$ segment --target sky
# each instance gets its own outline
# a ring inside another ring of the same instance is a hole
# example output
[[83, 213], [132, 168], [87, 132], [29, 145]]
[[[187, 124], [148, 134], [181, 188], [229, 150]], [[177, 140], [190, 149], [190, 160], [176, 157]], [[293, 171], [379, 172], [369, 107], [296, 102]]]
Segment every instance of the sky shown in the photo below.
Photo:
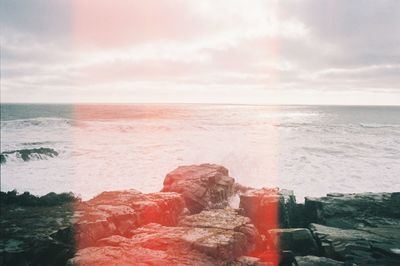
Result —
[[1, 48], [1, 102], [124, 102], [147, 103], [229, 103], [252, 104], [345, 104], [400, 105], [400, 1], [396, 0], [281, 0], [99, 0], [0, 0]]

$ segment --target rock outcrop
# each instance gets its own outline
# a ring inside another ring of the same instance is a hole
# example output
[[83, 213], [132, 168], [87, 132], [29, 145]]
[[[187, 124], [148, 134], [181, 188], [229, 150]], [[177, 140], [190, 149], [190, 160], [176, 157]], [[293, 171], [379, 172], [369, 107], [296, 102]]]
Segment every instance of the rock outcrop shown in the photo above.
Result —
[[208, 237], [202, 232], [204, 234], [193, 234], [192, 228], [178, 227], [169, 227], [156, 224], [148, 224], [135, 230], [131, 231], [132, 237], [114, 236], [99, 240], [96, 246], [82, 249], [77, 252], [74, 258], [69, 261], [69, 265], [166, 265], [219, 265], [223, 260], [218, 258], [214, 258], [193, 248], [190, 244], [203, 237]]
[[1, 200], [0, 223], [1, 230], [0, 253], [0, 265], [65, 265], [66, 261], [74, 254], [74, 242], [65, 243], [49, 236], [61, 228], [70, 226], [74, 212], [73, 203], [52, 204], [51, 206], [27, 206], [15, 204], [4, 204], [5, 201]]
[[213, 164], [202, 164], [200, 165], [181, 166], [165, 176], [164, 185], [162, 192], [176, 192], [182, 194], [187, 206], [191, 213], [198, 213], [203, 210], [208, 209], [224, 207], [228, 205], [228, 199], [234, 194], [234, 179], [229, 176], [229, 172], [225, 167]]
[[130, 230], [149, 223], [158, 223], [164, 225], [176, 225], [180, 216], [184, 213], [185, 205], [181, 195], [173, 192], [164, 192], [145, 194], [139, 192], [135, 190], [122, 191], [104, 192], [89, 201], [78, 204], [75, 208], [75, 213], [76, 221], [73, 226], [73, 230], [66, 228], [69, 232], [73, 232], [75, 237], [76, 245], [79, 248], [95, 245], [98, 240], [112, 235], [119, 235], [124, 236], [129, 234]]
[[398, 247], [400, 247], [400, 193], [371, 193], [349, 194], [334, 193], [320, 198], [306, 198], [305, 205], [305, 215], [307, 221], [312, 222], [310, 228], [319, 243], [320, 243], [322, 255], [335, 259], [355, 263], [361, 265], [395, 265], [400, 264], [400, 253]]
[[[329, 194], [320, 198], [306, 198], [305, 204], [297, 204], [292, 191], [266, 188], [260, 189], [249, 188], [234, 183], [226, 168], [216, 165], [205, 164], [180, 167], [167, 175], [162, 192], [145, 194], [135, 190], [103, 192], [89, 201], [80, 201], [68, 194], [51, 194], [38, 198], [27, 193], [20, 195], [13, 193], [1, 193], [1, 219], [2, 233], [0, 265], [147, 265], [235, 265], [239, 266], [286, 265], [400, 265], [400, 193]], [[235, 194], [240, 198], [239, 208], [228, 207], [228, 199]]]
[[310, 227], [321, 246], [322, 250], [322, 255], [334, 259], [351, 262], [360, 265], [395, 265], [400, 262], [400, 253], [397, 247], [400, 247], [400, 226], [396, 225], [377, 228], [372, 227], [372, 228], [367, 227], [356, 229], [343, 229], [316, 224], [311, 224]]
[[[249, 218], [241, 216], [231, 209], [205, 211], [183, 218], [179, 226], [171, 227], [153, 223], [142, 226], [129, 232], [129, 237], [116, 235], [101, 239], [92, 247], [87, 247], [78, 251], [75, 257], [69, 261], [71, 265], [91, 265], [95, 262], [99, 265], [110, 263], [114, 265], [123, 265], [128, 257], [133, 263], [147, 263], [151, 265], [220, 265], [224, 262], [230, 262], [253, 250], [259, 237], [255, 228], [250, 222]], [[114, 257], [114, 261], [110, 262], [110, 257]], [[123, 254], [131, 254], [126, 256]]]
[[340, 228], [352, 228], [356, 225], [375, 226], [384, 223], [391, 223], [391, 221], [400, 219], [400, 192], [395, 193], [367, 193], [351, 194], [333, 193], [329, 194], [325, 197], [316, 198], [306, 197], [304, 214], [308, 223], [317, 223]]

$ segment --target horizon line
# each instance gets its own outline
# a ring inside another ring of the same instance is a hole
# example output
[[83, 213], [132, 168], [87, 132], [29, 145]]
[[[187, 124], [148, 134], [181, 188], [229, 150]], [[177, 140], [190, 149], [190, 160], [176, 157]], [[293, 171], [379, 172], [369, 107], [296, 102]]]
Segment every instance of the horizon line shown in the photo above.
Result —
[[49, 105], [226, 105], [249, 106], [365, 106], [400, 107], [400, 104], [397, 105], [393, 104], [335, 104], [323, 103], [319, 104], [311, 103], [313, 104], [305, 103], [229, 103], [207, 102], [0, 102], [1, 105], [6, 104], [16, 104]]

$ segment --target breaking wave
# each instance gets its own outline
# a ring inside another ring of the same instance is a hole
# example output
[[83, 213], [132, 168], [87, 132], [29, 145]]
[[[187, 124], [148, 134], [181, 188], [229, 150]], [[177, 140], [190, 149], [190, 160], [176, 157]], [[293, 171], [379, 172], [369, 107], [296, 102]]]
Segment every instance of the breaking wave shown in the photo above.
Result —
[[360, 126], [364, 128], [396, 128], [396, 129], [400, 128], [400, 125], [392, 124], [372, 124], [360, 123]]
[[44, 160], [55, 157], [59, 155], [59, 153], [53, 149], [49, 148], [44, 148], [42, 147], [40, 148], [24, 149], [8, 151], [1, 152], [0, 156], [0, 160], [1, 164], [2, 164], [6, 163], [9, 159], [13, 160], [24, 161], [24, 162], [32, 160]]
[[14, 129], [30, 127], [30, 126], [37, 127], [41, 127], [62, 126], [70, 126], [73, 124], [73, 120], [64, 118], [58, 118], [38, 117], [40, 118], [25, 119], [9, 120], [1, 121], [1, 127], [4, 128], [14, 128]]

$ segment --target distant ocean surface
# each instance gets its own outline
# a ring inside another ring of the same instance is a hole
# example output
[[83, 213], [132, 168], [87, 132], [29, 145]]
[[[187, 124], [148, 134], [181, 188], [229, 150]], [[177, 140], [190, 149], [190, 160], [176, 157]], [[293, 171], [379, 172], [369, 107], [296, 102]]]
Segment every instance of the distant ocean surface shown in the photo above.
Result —
[[177, 104], [173, 105], [160, 104], [114, 105], [51, 105], [1, 104], [1, 191], [16, 189], [21, 192], [26, 191], [39, 195], [52, 191], [61, 192], [71, 191], [87, 199], [103, 191], [134, 188], [146, 192], [161, 190], [165, 175], [179, 165], [206, 163], [216, 163], [228, 167], [231, 175], [241, 184], [254, 187], [275, 186], [294, 190], [300, 202], [304, 196], [320, 196], [330, 192], [365, 192], [400, 191], [400, 107], [322, 106], [270, 106]]

